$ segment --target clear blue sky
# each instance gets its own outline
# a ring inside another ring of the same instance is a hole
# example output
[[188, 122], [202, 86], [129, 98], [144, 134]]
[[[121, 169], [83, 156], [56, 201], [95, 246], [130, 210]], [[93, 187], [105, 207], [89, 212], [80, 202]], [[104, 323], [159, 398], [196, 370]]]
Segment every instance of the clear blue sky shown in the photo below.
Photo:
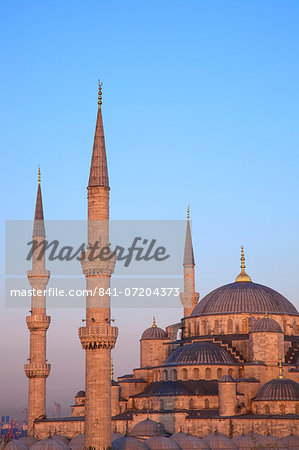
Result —
[[[299, 5], [297, 1], [282, 0], [234, 1], [175, 1], [0, 1], [1, 83], [0, 111], [2, 163], [1, 180], [2, 194], [1, 219], [32, 219], [35, 200], [37, 165], [41, 165], [45, 214], [47, 219], [84, 219], [86, 215], [86, 191], [97, 107], [97, 78], [103, 81], [103, 111], [111, 188], [111, 218], [116, 219], [184, 219], [187, 203], [191, 205], [195, 253], [197, 261], [197, 288], [202, 296], [217, 286], [232, 281], [238, 272], [240, 244], [245, 244], [248, 271], [254, 280], [277, 289], [299, 307], [298, 282], [298, 235], [299, 213], [298, 209], [299, 159], [298, 153]], [[49, 380], [49, 408], [56, 399], [66, 408], [76, 390], [83, 388], [83, 355], [76, 334], [84, 313], [52, 310], [53, 322], [49, 337], [49, 359], [55, 369]], [[2, 343], [12, 319], [21, 332], [2, 351], [2, 360], [15, 360], [7, 367], [0, 385], [14, 385], [7, 394], [6, 410], [21, 407], [26, 399], [26, 383], [22, 366], [27, 356], [29, 343], [23, 309], [14, 312], [1, 308]], [[143, 328], [150, 324], [152, 312], [130, 310], [127, 318], [118, 311], [123, 337], [114, 353], [117, 374], [128, 371], [138, 363], [138, 339]], [[180, 318], [180, 311], [162, 311], [155, 314], [161, 326]], [[67, 377], [69, 367], [78, 368], [75, 380], [56, 388], [62, 377]], [[74, 359], [66, 361], [64, 351], [57, 352], [57, 345], [62, 342], [68, 346], [68, 354]], [[129, 358], [121, 359], [127, 345], [133, 348]]]

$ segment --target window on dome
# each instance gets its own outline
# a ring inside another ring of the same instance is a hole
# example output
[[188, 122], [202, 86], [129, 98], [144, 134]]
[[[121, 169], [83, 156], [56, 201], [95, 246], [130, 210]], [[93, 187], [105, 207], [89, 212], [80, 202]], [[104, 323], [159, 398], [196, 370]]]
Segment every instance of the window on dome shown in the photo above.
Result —
[[188, 373], [187, 369], [184, 368], [182, 371], [182, 380], [186, 381], [187, 379], [188, 381]]
[[163, 400], [160, 400], [160, 410], [164, 410], [164, 404]]
[[242, 321], [242, 333], [247, 333], [248, 331], [248, 320], [245, 318], [243, 318]]
[[209, 409], [210, 407], [210, 403], [208, 399], [205, 399], [204, 405], [205, 409]]
[[168, 381], [168, 372], [169, 371], [165, 370], [163, 372], [163, 377], [164, 381]]
[[286, 334], [287, 328], [287, 324], [286, 320], [283, 320], [283, 330]]
[[189, 409], [194, 409], [194, 401], [195, 400], [191, 399], [189, 401]]
[[211, 370], [210, 368], [206, 368], [205, 371], [205, 378], [207, 379], [211, 379]]
[[295, 409], [296, 413], [297, 414], [299, 415], [299, 404], [296, 405], [296, 411]]
[[233, 333], [233, 321], [232, 319], [228, 319], [227, 325], [228, 329], [228, 333]]
[[284, 404], [280, 404], [279, 406], [280, 414], [285, 415], [286, 413], [286, 405]]
[[231, 375], [229, 376], [234, 377], [234, 372], [232, 368], [231, 367], [228, 371], [228, 375]]
[[157, 380], [157, 374], [154, 370], [153, 377], [153, 381], [156, 382]]
[[215, 320], [214, 325], [214, 332], [218, 334], [219, 332], [219, 328], [220, 328], [219, 324], [219, 320]]
[[218, 368], [217, 371], [217, 379], [221, 379], [223, 372], [222, 368]]
[[177, 381], [177, 371], [176, 369], [172, 369], [171, 374], [171, 378], [173, 381]]
[[203, 335], [206, 335], [207, 333], [207, 323], [205, 319], [203, 322], [202, 320], [202, 325]]
[[160, 370], [158, 370], [157, 375], [157, 381], [160, 381], [161, 379], [161, 375]]
[[199, 378], [199, 370], [198, 368], [194, 368], [193, 371], [193, 378], [196, 380], [200, 379]]
[[269, 405], [265, 405], [265, 415], [270, 415], [270, 406]]

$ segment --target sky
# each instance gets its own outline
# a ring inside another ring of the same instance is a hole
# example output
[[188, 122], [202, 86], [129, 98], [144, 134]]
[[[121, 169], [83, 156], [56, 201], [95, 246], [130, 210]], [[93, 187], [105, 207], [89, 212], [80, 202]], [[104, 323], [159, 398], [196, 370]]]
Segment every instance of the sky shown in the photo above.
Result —
[[[298, 204], [299, 164], [298, 144], [299, 6], [298, 1], [282, 0], [223, 1], [219, 0], [109, 1], [6, 1], [0, 0], [1, 83], [0, 134], [1, 156], [1, 292], [0, 329], [1, 351], [0, 386], [0, 414], [17, 415], [26, 402], [28, 385], [22, 370], [29, 351], [29, 335], [25, 322], [26, 308], [13, 309], [5, 307], [5, 220], [31, 220], [33, 216], [37, 184], [37, 166], [41, 166], [44, 209], [46, 219], [63, 220], [86, 219], [86, 192], [97, 109], [97, 79], [103, 80], [103, 115], [111, 191], [110, 214], [113, 220], [185, 220], [187, 207], [190, 203], [196, 268], [196, 287], [202, 297], [216, 287], [233, 281], [239, 272], [240, 244], [245, 246], [247, 270], [253, 280], [279, 291], [299, 308], [298, 282], [299, 218]], [[84, 387], [84, 355], [76, 333], [84, 314], [84, 298], [81, 308], [49, 308], [52, 321], [48, 334], [48, 358], [53, 370], [47, 382], [48, 415], [53, 414], [53, 401], [61, 402], [63, 414], [69, 415], [75, 393]], [[151, 324], [154, 314], [160, 327], [179, 321], [183, 311], [177, 305], [173, 308], [128, 308], [112, 310], [121, 334], [113, 354], [116, 377], [138, 366], [140, 334]]]

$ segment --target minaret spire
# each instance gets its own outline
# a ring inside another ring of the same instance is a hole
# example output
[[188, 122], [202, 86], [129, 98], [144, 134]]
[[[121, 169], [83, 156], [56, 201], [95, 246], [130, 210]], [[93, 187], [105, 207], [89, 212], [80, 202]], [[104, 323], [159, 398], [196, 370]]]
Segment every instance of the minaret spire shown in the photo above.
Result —
[[[27, 326], [30, 332], [30, 353], [29, 362], [24, 367], [26, 375], [29, 379], [28, 408], [28, 436], [34, 435], [34, 420], [41, 417], [45, 417], [46, 413], [46, 379], [49, 375], [51, 366], [47, 363], [46, 356], [46, 332], [50, 324], [50, 317], [46, 315], [46, 306], [45, 289], [49, 280], [50, 275], [49, 271], [45, 270], [45, 255], [39, 258], [39, 253], [33, 253], [32, 260], [32, 270], [28, 271], [27, 276], [33, 291], [31, 302], [31, 315], [26, 317]], [[34, 220], [33, 231], [33, 240], [39, 244], [43, 242], [45, 238], [45, 231], [41, 190], [40, 169], [38, 175], [38, 185]], [[44, 293], [38, 296], [33, 293], [37, 291]]]
[[188, 205], [187, 210], [187, 219], [186, 232], [184, 254], [183, 264], [184, 268], [184, 292], [180, 294], [180, 298], [182, 303], [184, 307], [184, 317], [189, 316], [194, 308], [199, 298], [199, 294], [195, 292], [195, 269], [194, 271], [195, 264], [190, 223], [190, 209]]
[[88, 187], [102, 186], [103, 187], [109, 188], [109, 183], [107, 163], [104, 133], [102, 115], [101, 109], [102, 101], [102, 84], [99, 80], [98, 103], [99, 107], [97, 117], [96, 127], [94, 139], [93, 150], [91, 163], [89, 180]]

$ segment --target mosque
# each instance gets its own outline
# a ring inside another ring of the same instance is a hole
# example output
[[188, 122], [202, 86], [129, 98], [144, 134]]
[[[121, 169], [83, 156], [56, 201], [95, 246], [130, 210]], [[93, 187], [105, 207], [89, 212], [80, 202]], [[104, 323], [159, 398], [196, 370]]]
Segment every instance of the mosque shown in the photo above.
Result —
[[[46, 298], [32, 298], [31, 315], [26, 318], [30, 334], [30, 359], [24, 371], [29, 379], [28, 415], [28, 435], [40, 439], [46, 438], [51, 434], [60, 434], [72, 440], [85, 432], [85, 448], [111, 448], [113, 437], [127, 436], [125, 444], [112, 444], [112, 448], [266, 448], [265, 441], [281, 439], [285, 436], [296, 438], [299, 433], [299, 314], [294, 305], [280, 293], [251, 279], [245, 270], [244, 248], [241, 248], [241, 270], [233, 282], [217, 288], [200, 300], [195, 288], [195, 260], [188, 212], [186, 227], [185, 249], [182, 258], [182, 274], [184, 278], [184, 290], [180, 295], [183, 311], [183, 317], [163, 330], [154, 321], [140, 336], [140, 366], [114, 381], [111, 369], [111, 350], [115, 345], [118, 333], [110, 318], [110, 298], [86, 298], [86, 326], [79, 328], [79, 337], [86, 354], [86, 369], [85, 390], [78, 391], [71, 409], [71, 417], [56, 419], [47, 418], [45, 413], [46, 381], [51, 368], [46, 359], [46, 332], [50, 324], [50, 317], [46, 315]], [[109, 243], [109, 183], [101, 107], [103, 95], [99, 86], [99, 105], [88, 188], [88, 221], [103, 221], [101, 232], [105, 241]], [[88, 288], [100, 283], [105, 289], [109, 287], [115, 261], [109, 263], [82, 261], [82, 268]], [[33, 258], [33, 268], [27, 274], [31, 286], [46, 286], [50, 275], [45, 266], [45, 260], [38, 261]], [[45, 233], [41, 188], [39, 178], [33, 235], [38, 241], [44, 239]], [[212, 445], [207, 437], [207, 446], [187, 446], [179, 442], [180, 438], [204, 440], [206, 436], [231, 440], [231, 447]], [[150, 446], [150, 439], [167, 439], [178, 436], [177, 445], [160, 447]], [[236, 441], [245, 440], [260, 436], [259, 447], [240, 446]], [[88, 242], [92, 242], [96, 232], [89, 224]]]

